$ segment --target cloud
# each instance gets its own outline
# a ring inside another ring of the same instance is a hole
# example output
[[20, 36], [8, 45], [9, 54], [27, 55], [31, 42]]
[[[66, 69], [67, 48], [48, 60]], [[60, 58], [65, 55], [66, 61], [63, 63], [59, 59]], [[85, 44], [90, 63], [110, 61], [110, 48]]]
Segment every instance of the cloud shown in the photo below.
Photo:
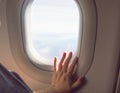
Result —
[[42, 56], [46, 58], [49, 58], [51, 54], [51, 51], [49, 47], [44, 47], [46, 48], [41, 48], [37, 49], [37, 52]]

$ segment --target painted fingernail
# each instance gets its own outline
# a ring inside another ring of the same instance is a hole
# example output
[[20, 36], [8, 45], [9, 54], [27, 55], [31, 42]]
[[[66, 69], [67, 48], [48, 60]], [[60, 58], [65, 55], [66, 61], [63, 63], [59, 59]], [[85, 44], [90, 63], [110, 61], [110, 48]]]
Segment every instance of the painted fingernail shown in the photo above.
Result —
[[66, 56], [66, 52], [63, 52], [63, 56]]
[[71, 53], [70, 51], [68, 56], [72, 56], [72, 51]]

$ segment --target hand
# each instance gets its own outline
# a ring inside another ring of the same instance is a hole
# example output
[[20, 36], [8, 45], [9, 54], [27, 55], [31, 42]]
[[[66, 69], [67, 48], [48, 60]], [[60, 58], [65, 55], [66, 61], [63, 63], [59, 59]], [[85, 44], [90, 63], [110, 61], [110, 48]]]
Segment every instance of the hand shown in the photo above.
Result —
[[[58, 70], [56, 70], [56, 66], [57, 58], [54, 58], [54, 72], [52, 80], [52, 83], [49, 89], [54, 93], [69, 93], [76, 88], [78, 88], [82, 83], [82, 79], [84, 78], [80, 77], [76, 77], [78, 78], [74, 77], [77, 75], [75, 75], [76, 71], [76, 66], [78, 61], [78, 57], [74, 57], [74, 59], [71, 61], [72, 55], [72, 53], [71, 51], [66, 59], [66, 53], [63, 53], [62, 59], [60, 61], [58, 68]], [[73, 63], [70, 65], [70, 61]]]

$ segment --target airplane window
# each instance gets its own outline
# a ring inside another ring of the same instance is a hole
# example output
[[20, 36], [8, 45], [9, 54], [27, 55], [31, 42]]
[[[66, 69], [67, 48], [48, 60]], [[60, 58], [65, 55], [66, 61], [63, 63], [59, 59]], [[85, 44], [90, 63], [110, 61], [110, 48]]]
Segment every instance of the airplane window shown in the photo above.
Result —
[[79, 32], [80, 18], [79, 9], [76, 2], [73, 0], [33, 0], [32, 4], [31, 5], [29, 16], [26, 16], [26, 24], [29, 24], [28, 29], [26, 29], [26, 42], [27, 52], [29, 56], [32, 60], [38, 64], [53, 65], [53, 59], [55, 55], [59, 58], [57, 59], [61, 58], [61, 56], [64, 51], [68, 52], [71, 51], [74, 53], [76, 52], [78, 44]]

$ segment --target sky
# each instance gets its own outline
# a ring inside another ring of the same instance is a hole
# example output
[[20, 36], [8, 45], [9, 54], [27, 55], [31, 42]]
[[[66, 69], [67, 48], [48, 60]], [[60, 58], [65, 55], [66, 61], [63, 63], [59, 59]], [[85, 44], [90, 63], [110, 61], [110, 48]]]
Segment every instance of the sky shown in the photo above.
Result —
[[[79, 22], [80, 20], [79, 13], [77, 5], [74, 0], [34, 0], [34, 1], [31, 8], [30, 18], [31, 31], [28, 31], [28, 32], [30, 36], [26, 36], [28, 37], [30, 41], [28, 42], [30, 46], [31, 47], [33, 47], [35, 53], [32, 52], [31, 54], [35, 57], [43, 58], [44, 59], [48, 58], [49, 59], [53, 59], [54, 56], [56, 56], [60, 59], [63, 52], [66, 51], [71, 51], [75, 52], [77, 47], [78, 38], [79, 28]], [[53, 62], [49, 62], [48, 64], [53, 64]]]

